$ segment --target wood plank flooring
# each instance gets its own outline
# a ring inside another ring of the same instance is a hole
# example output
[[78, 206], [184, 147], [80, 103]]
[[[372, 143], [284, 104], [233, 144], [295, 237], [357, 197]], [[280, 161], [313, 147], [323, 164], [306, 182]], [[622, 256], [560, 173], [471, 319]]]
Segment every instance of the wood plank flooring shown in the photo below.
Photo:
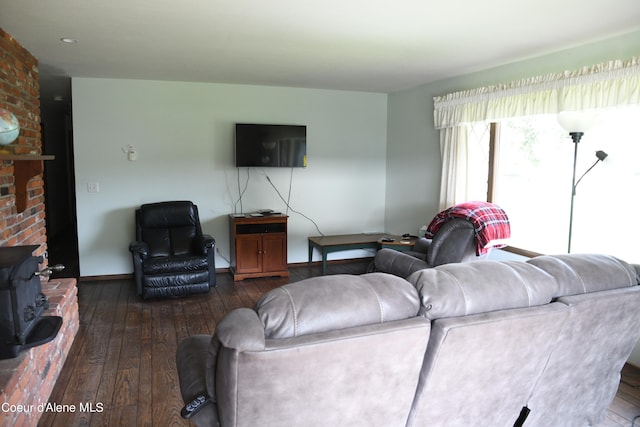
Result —
[[[179, 342], [185, 337], [196, 334], [213, 334], [217, 323], [226, 313], [238, 307], [251, 307], [266, 292], [281, 285], [321, 274], [321, 265], [292, 267], [290, 278], [272, 278], [250, 279], [234, 283], [229, 273], [218, 273], [218, 286], [209, 294], [180, 299], [143, 302], [136, 296], [132, 280], [79, 282], [80, 328], [62, 372], [50, 398], [50, 402], [66, 406], [59, 412], [45, 412], [38, 426], [146, 426], [150, 427], [187, 426], [191, 424], [178, 415], [183, 404], [180, 397], [175, 362], [175, 351]], [[617, 397], [610, 408], [606, 421], [598, 427], [630, 427], [635, 416], [640, 414], [640, 370], [626, 365]], [[329, 274], [360, 274], [366, 271], [369, 260], [359, 260], [347, 263], [329, 264]], [[640, 427], [640, 420], [635, 424]]]
[[[224, 315], [235, 308], [253, 306], [264, 293], [278, 286], [321, 274], [321, 266], [290, 268], [291, 278], [274, 278], [250, 279], [234, 283], [229, 273], [219, 273], [217, 277], [218, 285], [211, 293], [174, 300], [142, 301], [136, 296], [132, 280], [79, 282], [80, 328], [61, 374], [49, 400], [66, 406], [62, 412], [45, 412], [40, 421], [39, 426], [186, 426], [190, 424], [178, 415], [183, 404], [180, 397], [175, 362], [175, 353], [178, 343], [189, 335], [214, 333], [217, 323]], [[361, 274], [366, 271], [369, 260], [329, 265], [329, 273]], [[90, 403], [97, 412], [80, 411], [81, 403], [86, 408]], [[70, 410], [70, 405], [75, 405], [75, 411]]]

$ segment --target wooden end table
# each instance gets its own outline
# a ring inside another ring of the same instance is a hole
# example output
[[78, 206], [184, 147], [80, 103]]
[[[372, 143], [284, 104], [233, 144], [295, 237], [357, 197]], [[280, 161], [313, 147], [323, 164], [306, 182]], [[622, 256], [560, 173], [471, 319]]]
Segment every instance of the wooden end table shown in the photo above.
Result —
[[308, 246], [309, 254], [308, 261], [310, 267], [312, 263], [313, 249], [316, 248], [322, 254], [322, 274], [325, 275], [327, 270], [327, 257], [328, 253], [356, 249], [373, 249], [378, 250], [383, 247], [404, 251], [410, 250], [413, 246], [415, 242], [416, 238], [411, 238], [407, 240], [403, 240], [402, 236], [391, 235], [386, 233], [360, 233], [357, 234], [314, 236], [308, 238]]

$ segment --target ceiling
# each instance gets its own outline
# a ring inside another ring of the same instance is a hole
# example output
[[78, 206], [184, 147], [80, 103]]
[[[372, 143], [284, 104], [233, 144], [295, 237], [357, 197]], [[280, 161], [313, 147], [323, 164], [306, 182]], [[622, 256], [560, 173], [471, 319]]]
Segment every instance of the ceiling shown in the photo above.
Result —
[[[0, 0], [0, 26], [39, 59], [43, 104], [57, 95], [69, 96], [69, 77], [89, 77], [165, 80], [268, 85], [390, 93], [449, 77], [465, 74], [619, 35], [640, 29], [640, 0], [483, 0], [453, 0], [436, 2], [425, 0], [112, 0], [105, 1], [88, 0]], [[76, 39], [76, 43], [62, 43], [64, 37]]]

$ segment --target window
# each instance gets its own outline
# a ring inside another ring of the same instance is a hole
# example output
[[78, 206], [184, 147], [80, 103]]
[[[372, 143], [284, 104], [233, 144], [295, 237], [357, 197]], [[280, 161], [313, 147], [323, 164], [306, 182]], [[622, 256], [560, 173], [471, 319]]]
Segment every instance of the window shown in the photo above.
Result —
[[[512, 222], [511, 246], [541, 253], [554, 254], [567, 252], [574, 150], [575, 146], [568, 135], [558, 124], [556, 114], [503, 120], [499, 122], [496, 166], [490, 179], [495, 183], [492, 201], [504, 208]], [[634, 222], [640, 207], [640, 139], [637, 135], [640, 122], [640, 106], [634, 105], [601, 111], [597, 124], [584, 135], [578, 146], [576, 181], [598, 160], [594, 152], [604, 150], [609, 156], [586, 174], [576, 187], [574, 206], [571, 252], [591, 252], [611, 254], [629, 262], [640, 263], [640, 252], [635, 248], [640, 238], [640, 229]], [[487, 125], [475, 125], [469, 135], [469, 150], [478, 161], [488, 164], [489, 139], [486, 134], [477, 130]], [[472, 192], [476, 199], [486, 199], [487, 167], [470, 171], [477, 183]]]
[[[434, 125], [440, 132], [440, 144], [442, 156], [442, 175], [439, 206], [443, 209], [461, 201], [483, 198], [478, 189], [486, 184], [492, 201], [505, 204], [514, 226], [513, 243], [526, 249], [548, 253], [567, 252], [574, 144], [562, 132], [555, 119], [555, 112], [592, 109], [603, 111], [599, 125], [588, 132], [579, 144], [578, 177], [593, 164], [595, 150], [605, 150], [610, 157], [587, 175], [578, 187], [574, 206], [572, 252], [607, 252], [631, 262], [640, 262], [632, 246], [640, 238], [638, 228], [632, 222], [640, 204], [637, 199], [639, 170], [637, 164], [639, 142], [635, 131], [640, 118], [640, 57], [616, 59], [573, 70], [566, 70], [434, 97]], [[489, 159], [490, 180], [473, 168], [482, 156], [471, 158], [475, 135], [485, 135], [470, 123], [491, 123]], [[500, 127], [504, 130], [498, 139], [497, 131]]]

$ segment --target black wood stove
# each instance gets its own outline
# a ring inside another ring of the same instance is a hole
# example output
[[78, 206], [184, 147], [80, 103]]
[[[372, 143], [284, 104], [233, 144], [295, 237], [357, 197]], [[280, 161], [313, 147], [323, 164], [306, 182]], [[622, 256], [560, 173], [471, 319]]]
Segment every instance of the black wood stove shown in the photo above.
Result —
[[40, 275], [51, 275], [52, 269], [39, 270], [39, 264], [43, 262], [42, 258], [31, 255], [39, 246], [32, 246], [0, 247], [0, 359], [14, 358], [23, 350], [49, 342], [55, 338], [62, 323], [62, 318], [58, 316], [42, 316], [42, 312], [49, 307], [46, 296], [41, 292], [41, 282]]

